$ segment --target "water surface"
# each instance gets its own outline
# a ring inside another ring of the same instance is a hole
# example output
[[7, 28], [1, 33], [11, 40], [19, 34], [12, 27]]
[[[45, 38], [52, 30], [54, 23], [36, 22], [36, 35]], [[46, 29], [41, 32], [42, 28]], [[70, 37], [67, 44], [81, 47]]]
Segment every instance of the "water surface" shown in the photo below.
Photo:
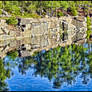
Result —
[[19, 54], [21, 50], [26, 51], [27, 51], [27, 49], [23, 49], [17, 48], [16, 50], [12, 50], [8, 52], [4, 59], [0, 59], [0, 90], [20, 91], [92, 91], [92, 43], [84, 43], [82, 44], [77, 45], [73, 44], [68, 46], [62, 47], [59, 46], [55, 48], [51, 49], [47, 51], [43, 50], [40, 52], [35, 52], [34, 55], [30, 56], [24, 56], [24, 57], [20, 55]]

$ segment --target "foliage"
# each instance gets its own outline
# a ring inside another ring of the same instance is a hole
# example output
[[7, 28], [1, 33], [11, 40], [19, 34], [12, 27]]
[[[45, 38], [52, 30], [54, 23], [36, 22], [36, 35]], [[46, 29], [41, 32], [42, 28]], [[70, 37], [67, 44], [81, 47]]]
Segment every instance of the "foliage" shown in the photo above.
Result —
[[57, 15], [59, 17], [63, 16], [65, 15], [61, 12], [58, 12]]
[[15, 60], [15, 59], [18, 55], [18, 51], [10, 51], [12, 52], [8, 52], [7, 54], [11, 59]]
[[10, 72], [9, 69], [7, 74], [7, 69], [5, 69], [4, 64], [2, 59], [0, 59], [0, 91], [4, 91], [9, 89], [7, 89], [7, 84], [4, 82], [6, 78], [8, 78], [10, 76]]
[[2, 10], [0, 10], [0, 16], [2, 14]]
[[30, 13], [30, 14], [25, 12], [23, 16], [20, 17], [27, 18], [40, 18], [40, 16], [34, 13]]
[[[92, 5], [91, 1], [57, 1], [59, 2], [55, 1], [40, 1], [42, 2], [36, 1], [21, 1], [23, 2], [17, 1], [0, 1], [0, 9], [2, 9], [6, 11], [10, 14], [13, 15], [17, 16], [21, 15], [20, 16], [24, 15], [24, 12], [25, 14], [26, 12], [29, 17], [28, 13], [30, 14], [36, 14], [40, 15], [44, 9], [45, 10], [47, 15], [49, 11], [49, 13], [55, 12], [54, 13], [57, 11], [55, 10], [62, 7], [63, 10], [67, 11], [67, 10], [70, 6], [72, 11], [73, 16], [76, 16], [78, 14], [78, 10], [79, 6], [82, 6], [84, 9], [85, 13], [88, 13], [89, 9], [91, 9], [91, 7], [87, 7], [87, 5]], [[37, 17], [39, 16], [34, 16]], [[32, 15], [31, 17], [33, 17]]]
[[[84, 49], [83, 45], [77, 45], [73, 44], [73, 45], [62, 47], [59, 46], [55, 48], [48, 50], [50, 51], [45, 51], [44, 53], [40, 52], [36, 52], [32, 57], [29, 57], [23, 58], [22, 63], [19, 67], [20, 71], [22, 74], [26, 73], [26, 70], [30, 68], [32, 64], [34, 64], [34, 68], [35, 70], [34, 74], [35, 76], [40, 75], [42, 77], [46, 77], [51, 81], [53, 78], [53, 87], [55, 88], [59, 88], [65, 81], [63, 80], [66, 80], [67, 84], [71, 84], [76, 81], [75, 80], [76, 76], [81, 72], [84, 75], [84, 71], [88, 72], [85, 70], [87, 69], [86, 66], [88, 65], [90, 70], [89, 71], [91, 76], [92, 74], [92, 69], [91, 65], [92, 67], [92, 61], [91, 63], [92, 59], [92, 53], [87, 53], [87, 52], [90, 48], [91, 47], [85, 48]], [[83, 79], [82, 83], [87, 83], [87, 80]], [[83, 78], [88, 75], [82, 76]], [[86, 60], [85, 58], [86, 56]]]
[[77, 16], [78, 14], [78, 13], [74, 4], [71, 8], [71, 11], [73, 16]]
[[65, 1], [60, 1], [60, 6], [64, 8], [64, 10], [67, 10], [68, 6], [69, 8], [69, 3]]
[[0, 59], [0, 81], [4, 81], [6, 78], [5, 74], [6, 76], [6, 69], [5, 71], [3, 61], [4, 60]]
[[18, 20], [14, 17], [11, 17], [7, 19], [6, 22], [7, 24], [11, 24], [14, 25], [18, 24]]
[[91, 20], [89, 16], [87, 16], [87, 39], [89, 39], [91, 34], [92, 34], [91, 25]]
[[2, 1], [0, 1], [0, 10], [2, 7]]
[[[66, 82], [66, 83], [71, 85], [76, 82], [76, 78], [81, 72], [82, 83], [87, 85], [89, 78], [92, 78], [92, 48], [92, 44], [86, 44], [89, 46], [85, 48], [84, 45], [79, 45], [73, 44], [68, 46], [62, 47], [59, 46], [57, 47], [44, 52], [36, 52], [33, 56], [29, 57], [22, 57], [20, 62], [20, 59], [15, 61], [15, 62], [19, 63], [17, 65], [20, 73], [22, 74], [26, 74], [26, 71], [30, 68], [34, 69], [35, 70], [33, 74], [34, 75], [36, 76], [39, 75], [42, 77], [46, 77], [47, 78], [51, 81], [52, 81], [53, 85], [54, 88], [58, 88], [64, 85], [62, 84]], [[3, 63], [3, 61], [4, 60], [0, 59], [0, 74], [0, 79], [4, 81], [8, 76], [9, 79], [11, 71], [9, 71], [13, 69], [10, 69], [15, 67], [10, 66], [12, 65], [11, 63], [7, 64]], [[14, 59], [17, 55], [18, 57], [17, 51], [11, 51], [13, 52], [9, 52], [8, 55], [9, 56], [11, 57], [13, 55]], [[3, 82], [1, 83], [0, 84], [0, 90], [2, 90], [5, 86], [5, 83]], [[1, 88], [2, 85], [2, 89]]]

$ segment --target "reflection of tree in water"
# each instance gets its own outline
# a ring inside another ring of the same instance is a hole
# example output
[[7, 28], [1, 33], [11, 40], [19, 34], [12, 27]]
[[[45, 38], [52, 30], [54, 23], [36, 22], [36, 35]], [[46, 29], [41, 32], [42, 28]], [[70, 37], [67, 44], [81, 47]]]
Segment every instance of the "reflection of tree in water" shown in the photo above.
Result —
[[5, 84], [5, 79], [10, 77], [10, 70], [9, 69], [5, 69], [4, 64], [2, 59], [0, 59], [0, 91], [3, 91], [8, 90], [7, 86], [8, 86], [6, 82]]
[[[82, 80], [83, 79], [82, 83], [85, 84], [87, 84], [89, 80], [89, 75], [92, 79], [92, 54], [91, 50], [90, 53], [88, 47], [86, 48], [83, 47], [83, 45], [77, 45], [73, 44], [73, 45], [62, 47], [59, 46], [59, 47], [51, 49], [50, 50], [43, 53], [41, 52], [37, 52], [34, 56], [23, 58], [22, 59], [21, 63], [19, 63], [18, 68], [19, 68], [19, 72], [23, 73], [21, 74], [26, 74], [26, 70], [28, 70], [30, 68], [34, 68], [34, 74], [35, 76], [40, 75], [42, 77], [47, 77], [51, 82], [53, 79], [53, 86], [54, 88], [58, 88], [62, 85], [64, 84], [62, 83], [66, 83], [71, 85], [76, 82], [76, 79], [75, 79], [78, 74], [79, 76], [79, 73], [83, 73], [81, 75]], [[90, 50], [92, 47], [92, 46], [90, 46]]]
[[17, 59], [15, 58], [18, 57], [18, 51], [10, 51], [12, 52], [8, 52], [7, 55], [9, 57], [13, 60]]
[[55, 48], [52, 50], [47, 51], [47, 52], [42, 55], [39, 53], [40, 54], [36, 57], [39, 58], [37, 62], [38, 62], [36, 66], [35, 65], [36, 70], [35, 75], [40, 74], [41, 76], [45, 76], [49, 78], [50, 81], [53, 77], [54, 79], [54, 83], [53, 81], [54, 87], [56, 87], [57, 88], [61, 86], [61, 82], [63, 84], [65, 82], [69, 83], [67, 84], [72, 84], [72, 82], [75, 78], [77, 75], [79, 71], [80, 59], [81, 59], [80, 54], [75, 51], [75, 50], [79, 51], [77, 50], [75, 45], [71, 46], [67, 46], [63, 48], [59, 47]]
[[[8, 78], [10, 78], [12, 71], [11, 69], [12, 67], [11, 68], [12, 64], [14, 64], [13, 67], [13, 69], [16, 64], [16, 63], [12, 62], [14, 63], [6, 62], [2, 59], [0, 59], [0, 91], [4, 91], [8, 90], [8, 86], [6, 82], [4, 81]], [[8, 52], [7, 55], [10, 59], [14, 61], [18, 55], [18, 52], [16, 51], [10, 51], [12, 52]]]

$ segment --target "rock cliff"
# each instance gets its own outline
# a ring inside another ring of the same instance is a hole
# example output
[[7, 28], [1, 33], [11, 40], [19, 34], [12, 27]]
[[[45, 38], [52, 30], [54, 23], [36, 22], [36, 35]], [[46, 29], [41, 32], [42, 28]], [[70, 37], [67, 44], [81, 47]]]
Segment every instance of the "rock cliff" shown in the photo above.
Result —
[[[86, 35], [87, 26], [86, 22], [86, 18], [82, 16], [82, 17], [79, 16], [75, 17], [67, 16], [69, 17], [63, 16], [65, 17], [57, 18], [54, 17], [50, 18], [34, 19], [30, 18], [22, 19], [22, 18], [20, 19], [18, 18], [19, 23], [18, 24], [16, 27], [14, 26], [7, 25], [5, 20], [0, 20], [0, 39], [1, 43], [2, 41], [4, 42], [8, 42], [8, 40], [19, 40], [23, 39], [30, 38], [30, 44], [27, 44], [29, 45], [25, 47], [28, 48], [35, 50], [35, 49], [52, 48], [56, 46], [61, 45], [65, 43], [67, 44], [71, 44], [72, 43], [80, 40], [85, 39]], [[16, 44], [15, 48], [17, 46]], [[5, 44], [7, 43], [2, 43]], [[15, 44], [11, 45], [12, 46]]]

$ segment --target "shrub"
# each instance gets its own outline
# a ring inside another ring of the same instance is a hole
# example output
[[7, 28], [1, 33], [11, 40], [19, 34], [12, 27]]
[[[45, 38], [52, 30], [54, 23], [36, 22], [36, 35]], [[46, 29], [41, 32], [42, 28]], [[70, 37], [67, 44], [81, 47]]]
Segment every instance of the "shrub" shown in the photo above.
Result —
[[73, 16], [77, 16], [78, 14], [78, 13], [75, 6], [72, 6], [71, 8], [71, 12]]
[[18, 51], [10, 51], [12, 52], [8, 52], [7, 55], [8, 56], [12, 59], [14, 60], [17, 56], [18, 58]]
[[8, 24], [14, 25], [18, 24], [18, 20], [14, 17], [11, 17], [7, 19], [6, 22]]
[[91, 21], [89, 16], [87, 16], [87, 39], [89, 39], [91, 34], [92, 34], [91, 25]]
[[2, 10], [0, 10], [0, 16], [2, 14]]
[[90, 26], [91, 24], [91, 20], [89, 16], [87, 16], [87, 26]]
[[11, 14], [18, 15], [20, 15], [21, 14], [20, 9], [18, 6], [14, 5], [13, 4], [11, 8], [11, 4], [10, 6], [9, 4], [5, 6], [5, 11], [6, 11]]
[[40, 16], [34, 13], [28, 13], [24, 12], [24, 15], [21, 17], [26, 18], [40, 18]]
[[46, 14], [46, 12], [43, 12], [42, 15], [45, 16]]
[[63, 16], [65, 15], [61, 12], [58, 12], [57, 15], [59, 17]]

